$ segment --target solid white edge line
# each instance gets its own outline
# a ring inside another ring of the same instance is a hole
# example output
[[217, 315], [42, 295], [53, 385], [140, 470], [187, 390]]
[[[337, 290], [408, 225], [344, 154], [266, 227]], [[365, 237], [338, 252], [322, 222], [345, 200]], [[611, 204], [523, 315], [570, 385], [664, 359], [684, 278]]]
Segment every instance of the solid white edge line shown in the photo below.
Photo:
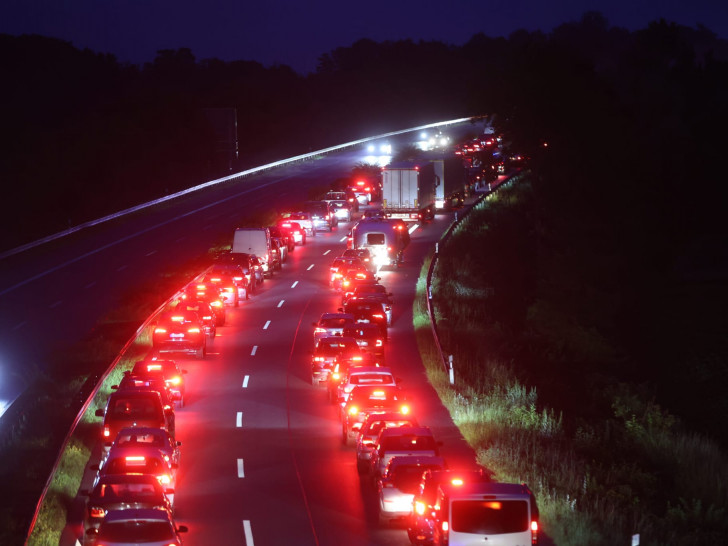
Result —
[[249, 375], [245, 375], [244, 378], [242, 386], [242, 388], [247, 388], [249, 380]]
[[269, 319], [265, 324], [263, 328], [264, 330], [268, 329], [268, 328], [271, 323], [271, 322]]
[[236, 427], [241, 429], [242, 425], [243, 412], [239, 411], [236, 415]]
[[277, 306], [279, 308], [283, 306], [285, 300], [281, 300]]
[[257, 346], [253, 346], [251, 353], [251, 356], [254, 356], [256, 354], [258, 346], [256, 345]]
[[244, 463], [242, 458], [238, 458], [237, 461], [237, 466], [238, 476], [239, 478], [243, 478], [245, 477], [244, 470]]
[[295, 281], [292, 285], [291, 288], [295, 288], [297, 285], [299, 281]]
[[246, 546], [254, 546], [253, 538], [250, 520], [243, 520], [243, 524], [245, 537], [245, 542]]

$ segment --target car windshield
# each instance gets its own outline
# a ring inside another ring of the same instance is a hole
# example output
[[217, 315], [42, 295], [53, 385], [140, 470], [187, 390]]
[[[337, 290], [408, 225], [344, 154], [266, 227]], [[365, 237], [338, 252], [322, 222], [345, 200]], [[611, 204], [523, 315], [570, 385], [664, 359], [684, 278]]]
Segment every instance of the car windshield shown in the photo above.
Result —
[[124, 500], [130, 502], [134, 502], [143, 501], [150, 498], [159, 497], [163, 494], [159, 485], [151, 482], [147, 483], [113, 483], [107, 484], [103, 483], [99, 485], [94, 493], [94, 496], [109, 501]]
[[479, 534], [503, 534], [523, 532], [528, 530], [529, 523], [528, 518], [528, 505], [526, 500], [464, 500], [452, 502], [452, 530], [456, 532]]
[[169, 522], [161, 521], [135, 520], [136, 521], [109, 522], [102, 525], [99, 530], [98, 537], [98, 542], [105, 541], [123, 543], [145, 543], [172, 540], [176, 540], [174, 532]]

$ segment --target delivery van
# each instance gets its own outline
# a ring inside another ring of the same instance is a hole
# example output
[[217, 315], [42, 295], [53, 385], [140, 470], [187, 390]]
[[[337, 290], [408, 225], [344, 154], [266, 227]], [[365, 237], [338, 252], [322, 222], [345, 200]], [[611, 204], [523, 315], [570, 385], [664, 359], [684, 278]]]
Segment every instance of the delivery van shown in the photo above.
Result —
[[270, 233], [268, 227], [262, 228], [238, 228], [235, 230], [231, 253], [239, 253], [252, 254], [258, 257], [260, 261], [265, 275], [271, 277], [275, 268], [273, 251]]

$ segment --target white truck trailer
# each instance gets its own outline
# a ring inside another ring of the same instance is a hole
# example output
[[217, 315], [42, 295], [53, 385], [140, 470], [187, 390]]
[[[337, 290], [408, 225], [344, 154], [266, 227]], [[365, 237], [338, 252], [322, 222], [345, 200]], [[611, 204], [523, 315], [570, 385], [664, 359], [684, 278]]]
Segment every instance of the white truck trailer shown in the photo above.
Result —
[[391, 164], [382, 170], [382, 211], [387, 218], [394, 218], [409, 221], [429, 221], [434, 217], [435, 203], [435, 192], [436, 178], [433, 164], [427, 160], [419, 163], [405, 162]]

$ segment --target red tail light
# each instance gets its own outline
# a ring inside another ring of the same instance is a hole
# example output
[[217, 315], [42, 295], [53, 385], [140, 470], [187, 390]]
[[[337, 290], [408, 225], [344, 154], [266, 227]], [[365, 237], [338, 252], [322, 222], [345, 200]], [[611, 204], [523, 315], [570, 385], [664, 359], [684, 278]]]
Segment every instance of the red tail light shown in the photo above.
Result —
[[110, 437], [110, 430], [108, 425], [105, 425], [103, 430], [103, 434], [106, 438]]
[[196, 327], [193, 327], [188, 329], [188, 333], [195, 334], [200, 333], [200, 328]]
[[534, 545], [538, 544], [538, 522], [534, 520], [534, 521], [531, 522], [531, 527], [532, 545]]
[[157, 327], [154, 332], [155, 333], [166, 333], [167, 331], [165, 328], [161, 327]]
[[104, 508], [95, 506], [91, 506], [90, 508], [89, 506], [89, 516], [92, 518], [104, 518], [106, 514], [106, 510]]

